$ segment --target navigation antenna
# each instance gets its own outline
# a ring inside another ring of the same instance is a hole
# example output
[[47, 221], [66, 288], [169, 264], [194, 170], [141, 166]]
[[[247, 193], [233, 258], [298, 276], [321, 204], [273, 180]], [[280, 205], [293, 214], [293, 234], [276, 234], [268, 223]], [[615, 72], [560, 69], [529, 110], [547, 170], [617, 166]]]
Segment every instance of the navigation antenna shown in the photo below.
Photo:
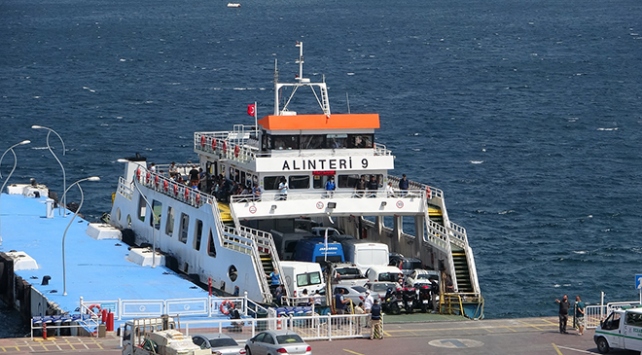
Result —
[[[310, 87], [320, 107], [325, 115], [329, 118], [331, 114], [327, 87], [324, 76], [321, 83], [312, 83], [309, 78], [303, 78], [303, 65], [304, 61], [303, 50], [303, 43], [296, 41], [296, 47], [299, 47], [299, 58], [295, 61], [299, 66], [299, 73], [295, 78], [297, 82], [295, 83], [278, 83], [278, 71], [275, 59], [275, 74], [274, 78], [275, 84], [275, 115], [296, 115], [296, 112], [290, 111], [288, 110], [288, 106], [298, 89], [305, 86]], [[282, 108], [280, 106], [280, 89], [283, 87], [292, 87], [292, 92]], [[318, 94], [315, 88], [319, 89]]]

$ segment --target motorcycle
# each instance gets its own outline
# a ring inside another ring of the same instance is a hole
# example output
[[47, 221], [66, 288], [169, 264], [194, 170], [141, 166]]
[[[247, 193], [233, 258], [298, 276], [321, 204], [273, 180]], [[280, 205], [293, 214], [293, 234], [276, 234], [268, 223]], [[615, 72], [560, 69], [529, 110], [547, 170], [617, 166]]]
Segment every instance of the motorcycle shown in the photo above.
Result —
[[417, 301], [417, 292], [415, 288], [411, 286], [407, 286], [402, 289], [403, 304], [407, 314], [413, 313], [415, 305], [416, 305]]
[[397, 290], [393, 290], [393, 288], [388, 288], [382, 302], [382, 310], [386, 313], [398, 315], [401, 313], [401, 308], [403, 307], [403, 303], [402, 299], [397, 296]]
[[431, 288], [432, 288], [430, 284], [422, 284], [418, 286], [419, 299], [419, 303], [421, 311], [421, 312], [426, 313], [429, 308], [432, 308], [431, 301], [431, 292], [432, 292]]

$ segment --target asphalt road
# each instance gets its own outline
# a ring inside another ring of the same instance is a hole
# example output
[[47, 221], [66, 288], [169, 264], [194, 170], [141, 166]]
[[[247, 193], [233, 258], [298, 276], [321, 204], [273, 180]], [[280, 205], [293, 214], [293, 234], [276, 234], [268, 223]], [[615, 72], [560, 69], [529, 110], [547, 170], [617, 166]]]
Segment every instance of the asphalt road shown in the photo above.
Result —
[[[512, 354], [537, 355], [551, 354], [556, 355], [593, 354], [597, 352], [593, 339], [593, 331], [588, 329], [582, 337], [575, 331], [569, 328], [569, 334], [560, 334], [558, 330], [557, 318], [548, 318], [533, 318], [446, 322], [386, 324], [384, 330], [385, 338], [381, 340], [357, 339], [310, 342], [314, 354], [359, 355], [373, 355], [384, 354], [388, 355], [407, 354], [463, 355], [470, 354], [481, 355]], [[113, 334], [101, 339], [90, 338], [64, 337], [43, 339], [0, 339], [0, 354], [14, 354], [71, 353], [99, 355], [113, 355], [121, 353], [118, 340]], [[634, 353], [629, 351], [613, 350], [608, 354], [622, 355]]]

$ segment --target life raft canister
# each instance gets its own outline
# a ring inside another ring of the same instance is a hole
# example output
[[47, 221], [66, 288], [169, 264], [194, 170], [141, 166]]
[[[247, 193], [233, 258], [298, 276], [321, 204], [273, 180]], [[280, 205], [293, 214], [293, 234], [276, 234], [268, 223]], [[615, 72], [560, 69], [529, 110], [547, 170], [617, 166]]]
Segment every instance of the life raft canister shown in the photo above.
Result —
[[197, 205], [200, 204], [200, 195], [201, 194], [197, 193], [196, 192], [195, 201]]
[[173, 190], [175, 195], [177, 196], [178, 194], [178, 186], [177, 184], [173, 184]]
[[201, 142], [201, 147], [204, 148], [206, 142], [206, 138], [203, 134], [201, 137], [200, 144]]
[[159, 181], [160, 179], [158, 175], [155, 175], [154, 180], [155, 185], [157, 186], [159, 185]]
[[167, 192], [169, 188], [169, 184], [167, 180], [164, 180], [163, 183], [163, 187], [165, 191], [166, 192]]
[[184, 192], [184, 198], [187, 200], [189, 197], [189, 188], [187, 187], [185, 187]]

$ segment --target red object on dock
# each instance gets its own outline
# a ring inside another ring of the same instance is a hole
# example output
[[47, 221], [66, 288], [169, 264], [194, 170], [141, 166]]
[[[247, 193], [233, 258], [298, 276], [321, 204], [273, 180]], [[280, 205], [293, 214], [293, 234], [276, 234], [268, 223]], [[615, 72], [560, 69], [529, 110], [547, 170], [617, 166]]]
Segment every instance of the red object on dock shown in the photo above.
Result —
[[106, 309], [102, 309], [101, 312], [101, 322], [106, 324], [108, 314], [108, 310]]
[[47, 338], [47, 333], [46, 324], [44, 321], [42, 324], [42, 336], [45, 341]]
[[108, 312], [107, 317], [106, 327], [106, 331], [114, 331], [114, 313], [112, 312]]

